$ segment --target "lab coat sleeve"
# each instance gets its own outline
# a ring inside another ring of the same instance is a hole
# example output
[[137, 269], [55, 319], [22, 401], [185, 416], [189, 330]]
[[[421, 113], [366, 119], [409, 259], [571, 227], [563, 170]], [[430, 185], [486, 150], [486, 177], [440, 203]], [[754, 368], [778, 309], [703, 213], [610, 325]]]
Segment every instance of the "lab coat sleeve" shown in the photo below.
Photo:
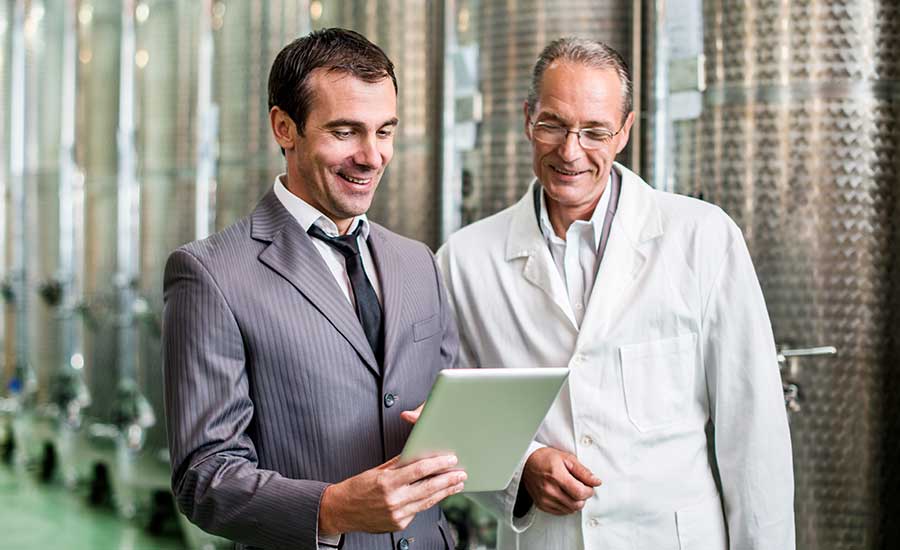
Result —
[[[510, 482], [504, 490], [489, 492], [467, 493], [469, 498], [484, 508], [503, 525], [511, 528], [516, 532], [522, 532], [533, 523], [536, 507], [532, 506], [528, 513], [520, 518], [514, 518], [513, 511], [520, 486], [521, 476], [525, 461], [536, 450], [546, 446], [534, 440], [530, 445], [520, 464], [518, 465]], [[439, 250], [436, 256], [438, 264], [448, 291], [450, 305], [457, 323], [459, 334], [459, 368], [477, 368], [481, 366], [476, 349], [473, 344], [478, 338], [470, 332], [474, 327], [465, 321], [465, 302], [459, 298], [466, 296], [458, 280], [454, 275], [452, 255], [449, 242]]]
[[739, 229], [728, 219], [728, 238], [717, 269], [712, 267], [705, 281], [701, 272], [701, 292], [706, 291], [702, 321], [702, 350], [714, 436], [715, 456], [720, 476], [731, 550], [794, 550], [793, 477], [790, 439], [772, 331], [762, 293], [747, 249]]

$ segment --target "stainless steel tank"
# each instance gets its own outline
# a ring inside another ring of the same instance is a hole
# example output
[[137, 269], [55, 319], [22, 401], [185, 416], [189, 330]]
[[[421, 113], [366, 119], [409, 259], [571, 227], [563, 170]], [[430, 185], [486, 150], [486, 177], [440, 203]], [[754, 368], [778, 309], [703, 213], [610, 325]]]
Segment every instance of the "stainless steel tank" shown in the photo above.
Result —
[[51, 379], [64, 360], [61, 355], [62, 320], [61, 309], [62, 290], [59, 279], [60, 261], [60, 181], [61, 109], [60, 94], [63, 72], [63, 46], [58, 37], [62, 36], [65, 22], [65, 11], [63, 3], [49, 3], [33, 2], [26, 23], [26, 88], [28, 92], [26, 102], [26, 124], [31, 134], [27, 140], [29, 150], [26, 168], [26, 193], [27, 261], [26, 295], [22, 297], [29, 305], [28, 341], [27, 356], [37, 375], [40, 402], [47, 401]]
[[282, 46], [308, 31], [308, 2], [304, 0], [286, 0], [274, 2], [256, 0], [244, 2], [212, 2], [212, 25], [214, 41], [214, 64], [211, 100], [216, 104], [218, 113], [218, 175], [215, 193], [214, 229], [218, 230], [250, 213], [260, 198], [272, 187], [275, 176], [283, 171], [284, 161], [269, 129], [267, 87], [269, 67]]
[[161, 343], [162, 277], [168, 253], [195, 238], [195, 188], [199, 115], [197, 100], [198, 48], [202, 3], [171, 0], [144, 1], [136, 10], [136, 81], [137, 151], [140, 187], [139, 271], [135, 301], [132, 308], [137, 332], [137, 366], [135, 374], [137, 386], [154, 409], [158, 422], [146, 432], [146, 443], [149, 449], [166, 447], [166, 438], [162, 417], [164, 409], [161, 360]]
[[473, 183], [463, 201], [463, 223], [469, 223], [498, 211], [516, 202], [534, 177], [531, 162], [531, 148], [524, 134], [523, 106], [530, 82], [531, 71], [539, 53], [552, 39], [572, 35], [602, 40], [620, 52], [626, 61], [631, 63], [632, 2], [611, 0], [564, 0], [556, 2], [541, 0], [518, 0], [505, 2], [481, 1], [474, 24], [478, 26], [479, 72], [480, 88], [483, 100], [483, 122], [480, 129], [477, 152], [479, 168], [474, 175]]
[[[9, 2], [2, 2], [0, 6], [0, 143], [6, 144], [10, 143], [9, 108], [11, 84], [12, 38], [13, 13]], [[9, 187], [9, 146], [5, 145], [0, 148], [0, 281], [6, 281], [8, 271], [7, 248], [7, 195]], [[5, 394], [12, 374], [8, 369], [10, 365], [8, 354], [6, 322], [6, 307], [4, 304], [0, 319], [0, 385], [0, 394]]]
[[99, 2], [81, 6], [79, 13], [79, 62], [77, 129], [77, 161], [84, 171], [84, 260], [82, 317], [84, 329], [84, 370], [93, 401], [88, 414], [95, 419], [111, 422], [119, 374], [117, 361], [119, 354], [116, 287], [118, 230], [117, 172], [119, 152], [117, 146], [120, 79], [120, 44], [122, 33], [122, 6], [120, 2]]
[[394, 141], [394, 156], [381, 182], [368, 215], [371, 219], [395, 231], [435, 247], [439, 244], [440, 210], [439, 138], [440, 134], [440, 93], [441, 55], [440, 9], [436, 2], [422, 2], [415, 0], [355, 0], [341, 3], [318, 2], [322, 9], [311, 22], [314, 28], [336, 26], [356, 30], [381, 47], [393, 62], [399, 86], [398, 113], [400, 121]]
[[800, 410], [791, 416], [796, 481], [797, 547], [806, 550], [888, 549], [900, 547], [900, 535], [896, 520], [900, 446], [895, 439], [900, 409], [897, 379], [900, 230], [900, 193], [900, 4], [892, 0], [753, 1], [706, 0], [703, 5], [707, 85], [696, 150], [700, 165], [699, 190], [705, 198], [724, 207], [742, 227], [753, 256], [779, 343], [794, 345], [834, 345], [838, 356], [799, 360], [793, 376], [800, 389]]

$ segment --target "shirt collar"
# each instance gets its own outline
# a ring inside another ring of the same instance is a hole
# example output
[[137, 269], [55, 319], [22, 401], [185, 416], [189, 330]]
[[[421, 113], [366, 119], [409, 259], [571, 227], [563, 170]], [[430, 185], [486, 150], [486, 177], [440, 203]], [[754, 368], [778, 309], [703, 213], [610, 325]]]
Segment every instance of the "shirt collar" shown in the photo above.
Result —
[[[338, 236], [339, 232], [335, 223], [320, 211], [287, 189], [283, 183], [284, 173], [275, 178], [274, 193], [284, 207], [297, 221], [306, 233], [313, 224], [317, 226], [330, 236]], [[353, 219], [347, 233], [353, 232], [361, 224], [361, 235], [365, 241], [368, 237], [370, 228], [369, 223], [365, 214], [361, 214]]]
[[[593, 249], [599, 247], [606, 211], [609, 206], [610, 189], [612, 176], [610, 174], [605, 188], [592, 214], [591, 218], [587, 221], [578, 220], [572, 224], [585, 224], [590, 226], [593, 239]], [[550, 243], [561, 240], [555, 233], [549, 219], [546, 203], [545, 193], [542, 191], [540, 195], [540, 223], [541, 231], [546, 241]]]

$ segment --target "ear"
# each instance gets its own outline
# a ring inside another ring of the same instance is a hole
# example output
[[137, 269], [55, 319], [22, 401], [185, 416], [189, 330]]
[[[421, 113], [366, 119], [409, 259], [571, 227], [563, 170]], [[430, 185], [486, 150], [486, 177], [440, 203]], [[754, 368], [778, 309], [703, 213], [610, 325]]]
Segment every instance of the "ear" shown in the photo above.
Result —
[[526, 137], [529, 141], [532, 141], [532, 136], [531, 134], [532, 130], [531, 125], [529, 104], [526, 100], [523, 104], [524, 124], [524, 130]]
[[292, 150], [296, 145], [296, 141], [298, 136], [295, 123], [288, 114], [277, 106], [273, 106], [269, 113], [270, 123], [274, 138], [281, 148], [285, 150]]
[[634, 122], [635, 114], [632, 110], [628, 115], [620, 133], [617, 137], [616, 154], [620, 153], [624, 149], [628, 142], [630, 135], [630, 131]]

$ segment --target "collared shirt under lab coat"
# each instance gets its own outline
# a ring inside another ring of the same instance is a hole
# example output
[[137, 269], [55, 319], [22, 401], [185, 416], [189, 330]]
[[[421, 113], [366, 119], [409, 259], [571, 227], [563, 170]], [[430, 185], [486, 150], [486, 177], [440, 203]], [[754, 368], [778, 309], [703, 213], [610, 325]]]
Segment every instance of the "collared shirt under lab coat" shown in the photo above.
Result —
[[[541, 426], [530, 451], [545, 444], [572, 453], [604, 481], [580, 513], [560, 517], [536, 511], [513, 523], [512, 510], [521, 475], [521, 466], [506, 492], [475, 495], [500, 521], [499, 549], [756, 550], [790, 550], [794, 549], [793, 484], [790, 442], [772, 333], [763, 297], [739, 228], [717, 207], [694, 199], [653, 190], [633, 173], [616, 163], [623, 184], [605, 253], [580, 330], [575, 320], [564, 285], [537, 225], [530, 191], [518, 204], [455, 233], [437, 255], [460, 326], [461, 366], [571, 367], [569, 380]], [[714, 425], [714, 446], [708, 454], [707, 423]], [[717, 465], [721, 475], [721, 497], [712, 471]]]
[[541, 192], [539, 217], [541, 231], [547, 243], [556, 266], [565, 284], [571, 309], [579, 327], [584, 317], [584, 309], [590, 297], [596, 275], [599, 247], [610, 198], [611, 177], [609, 177], [606, 186], [590, 219], [586, 221], [578, 220], [572, 223], [566, 231], [565, 240], [556, 235], [549, 218], [545, 194]]

